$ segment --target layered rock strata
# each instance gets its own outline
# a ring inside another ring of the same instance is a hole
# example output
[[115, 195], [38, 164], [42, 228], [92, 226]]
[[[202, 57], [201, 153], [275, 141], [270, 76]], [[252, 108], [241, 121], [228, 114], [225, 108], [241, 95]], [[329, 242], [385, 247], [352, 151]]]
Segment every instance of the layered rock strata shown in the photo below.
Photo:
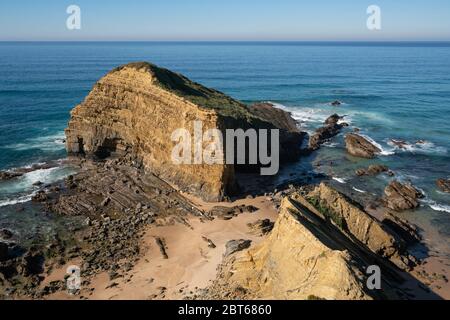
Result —
[[[254, 114], [242, 103], [227, 96], [222, 93], [194, 82], [181, 75], [148, 63], [131, 63], [115, 69], [99, 80], [82, 103], [72, 110], [66, 134], [66, 147], [69, 154], [101, 158], [116, 156], [128, 156], [131, 164], [144, 167], [165, 180], [176, 185], [182, 189], [198, 195], [207, 200], [221, 200], [227, 195], [236, 190], [235, 167], [231, 164], [174, 164], [171, 158], [172, 150], [175, 145], [171, 138], [172, 133], [179, 128], [186, 129], [194, 138], [194, 121], [201, 121], [203, 132], [209, 129], [218, 129], [223, 132], [227, 129], [280, 129], [280, 161], [291, 159], [291, 151], [300, 146], [302, 135], [287, 121], [273, 121], [272, 113], [284, 117], [283, 111], [274, 111], [267, 108], [254, 108]], [[206, 148], [210, 141], [203, 141], [201, 147]], [[272, 120], [261, 119], [268, 114]]]

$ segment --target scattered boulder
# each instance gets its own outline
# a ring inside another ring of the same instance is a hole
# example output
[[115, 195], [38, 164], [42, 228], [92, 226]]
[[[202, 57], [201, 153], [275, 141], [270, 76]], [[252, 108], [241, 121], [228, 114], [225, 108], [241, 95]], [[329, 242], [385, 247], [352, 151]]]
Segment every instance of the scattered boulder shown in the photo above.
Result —
[[438, 179], [436, 182], [437, 186], [444, 192], [450, 193], [450, 179]]
[[376, 154], [381, 152], [381, 150], [366, 139], [360, 135], [352, 133], [346, 134], [345, 140], [347, 151], [350, 154], [357, 157], [366, 158], [370, 159], [375, 157]]
[[241, 205], [239, 206], [228, 207], [224, 206], [216, 206], [211, 209], [208, 213], [207, 215], [210, 217], [217, 217], [224, 220], [229, 220], [235, 217], [239, 214], [246, 213], [252, 213], [260, 209], [250, 205]]
[[268, 219], [260, 219], [252, 223], [248, 223], [247, 225], [250, 229], [252, 233], [262, 236], [267, 234], [273, 229], [274, 223]]
[[224, 255], [226, 257], [236, 252], [241, 251], [250, 247], [252, 241], [250, 240], [238, 239], [240, 240], [231, 240], [226, 243], [226, 250]]
[[391, 209], [397, 211], [401, 211], [416, 208], [420, 205], [418, 199], [422, 198], [423, 194], [412, 185], [409, 183], [403, 184], [396, 180], [394, 180], [386, 187], [384, 191], [385, 195], [384, 200], [386, 206]]

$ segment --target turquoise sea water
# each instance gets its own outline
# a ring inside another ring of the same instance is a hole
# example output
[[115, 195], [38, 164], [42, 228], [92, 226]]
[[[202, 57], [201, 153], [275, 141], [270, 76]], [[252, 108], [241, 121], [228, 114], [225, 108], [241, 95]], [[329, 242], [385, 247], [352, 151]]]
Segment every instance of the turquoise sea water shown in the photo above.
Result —
[[[448, 240], [450, 224], [450, 195], [439, 192], [435, 185], [435, 179], [450, 177], [450, 43], [380, 43], [376, 44], [334, 43], [0, 43], [0, 170], [28, 165], [64, 157], [63, 131], [69, 118], [69, 111], [87, 95], [96, 80], [116, 66], [133, 61], [149, 61], [182, 73], [196, 81], [219, 90], [246, 102], [271, 101], [291, 111], [301, 123], [302, 129], [310, 131], [321, 124], [326, 117], [335, 112], [347, 115], [346, 121], [382, 146], [384, 153], [376, 162], [386, 164], [395, 171], [400, 179], [409, 179], [427, 194], [421, 209], [403, 214], [416, 222], [431, 226]], [[389, 180], [385, 177], [359, 179], [354, 177], [354, 169], [368, 165], [371, 161], [353, 159], [345, 154], [342, 134], [313, 157], [314, 161], [333, 162], [333, 168], [322, 169], [333, 175], [338, 183], [344, 182], [362, 192], [380, 193]], [[27, 201], [34, 188], [31, 184], [36, 181], [51, 182], [66, 174], [66, 169], [52, 169], [30, 173], [18, 181], [0, 184], [0, 219], [8, 204]], [[411, 143], [407, 150], [400, 150], [389, 144], [389, 139], [401, 139]], [[332, 107], [327, 103], [337, 99], [345, 103], [339, 107]], [[421, 144], [414, 144], [418, 140], [426, 140]]]

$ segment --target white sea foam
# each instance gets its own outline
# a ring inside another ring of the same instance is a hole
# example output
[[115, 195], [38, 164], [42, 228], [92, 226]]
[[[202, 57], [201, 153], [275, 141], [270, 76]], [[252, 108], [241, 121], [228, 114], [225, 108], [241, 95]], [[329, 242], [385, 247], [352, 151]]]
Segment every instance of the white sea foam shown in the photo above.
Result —
[[386, 156], [392, 155], [396, 153], [395, 152], [394, 149], [387, 150], [384, 148], [378, 143], [370, 137], [366, 135], [359, 133], [359, 135], [363, 137], [379, 149], [382, 151], [379, 154]]
[[1, 207], [18, 204], [23, 203], [30, 201], [35, 194], [36, 193], [34, 193], [27, 195], [23, 196], [13, 199], [8, 199], [0, 201], [0, 207]]
[[352, 189], [360, 193], [366, 193], [366, 191], [359, 189], [355, 187], [352, 187]]
[[[0, 200], [0, 207], [30, 201], [32, 197], [36, 194], [38, 187], [34, 186], [35, 183], [40, 182], [44, 184], [52, 183], [62, 179], [69, 174], [73, 173], [73, 169], [70, 169], [62, 167], [51, 167], [53, 168], [41, 169], [29, 172], [18, 178], [10, 181], [3, 182], [0, 186], [0, 194], [6, 195], [6, 198]], [[17, 193], [18, 196], [14, 197]]]
[[433, 200], [427, 198], [421, 201], [426, 204], [432, 209], [436, 211], [450, 213], [450, 206], [448, 205], [440, 204]]
[[64, 141], [65, 137], [64, 132], [58, 132], [60, 133], [34, 138], [29, 139], [22, 143], [11, 144], [4, 147], [4, 148], [16, 150], [21, 151], [32, 149], [39, 149], [45, 151], [56, 151], [64, 149]]
[[332, 178], [332, 179], [342, 184], [345, 184], [346, 183], [346, 179], [345, 178], [333, 177]]
[[447, 154], [448, 150], [444, 147], [440, 146], [436, 146], [433, 142], [425, 141], [421, 143], [411, 143], [405, 142], [404, 146], [401, 148], [395, 144], [392, 140], [393, 139], [388, 139], [386, 143], [392, 146], [393, 146], [395, 150], [399, 150], [399, 151], [415, 153], [432, 154]]

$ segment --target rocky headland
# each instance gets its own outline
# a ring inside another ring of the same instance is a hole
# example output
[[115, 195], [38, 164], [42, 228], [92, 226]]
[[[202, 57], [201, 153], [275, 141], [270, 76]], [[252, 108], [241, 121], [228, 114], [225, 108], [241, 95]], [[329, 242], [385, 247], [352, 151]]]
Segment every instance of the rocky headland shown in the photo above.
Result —
[[[40, 247], [25, 248], [13, 242], [10, 230], [0, 230], [0, 298], [69, 299], [172, 299], [384, 299], [438, 298], [413, 272], [422, 262], [410, 249], [421, 245], [420, 231], [394, 212], [417, 207], [422, 193], [412, 186], [394, 181], [385, 189], [383, 215], [375, 217], [360, 204], [328, 183], [314, 183], [309, 178], [279, 185], [268, 193], [255, 178], [254, 186], [262, 192], [248, 196], [240, 193], [239, 172], [253, 173], [253, 165], [209, 164], [177, 165], [171, 161], [172, 146], [171, 133], [180, 127], [193, 132], [193, 121], [201, 120], [205, 129], [280, 129], [280, 159], [283, 165], [306, 157], [345, 129], [347, 125], [338, 114], [333, 114], [309, 138], [308, 148], [302, 150], [301, 146], [306, 137], [290, 114], [269, 103], [259, 103], [249, 106], [218, 91], [202, 86], [181, 75], [149, 63], [132, 63], [114, 69], [97, 82], [85, 100], [73, 109], [66, 133], [67, 162], [77, 168], [76, 173], [57, 183], [42, 186], [33, 198], [33, 205], [60, 216], [78, 218], [79, 224], [72, 228], [68, 239], [55, 237], [52, 242]], [[348, 153], [357, 157], [372, 158], [382, 151], [360, 135], [348, 132], [345, 139]], [[69, 265], [80, 266], [83, 281], [80, 290], [67, 294], [66, 270]], [[368, 288], [368, 267], [374, 264], [382, 270], [381, 290]], [[391, 172], [383, 165], [372, 165], [357, 172], [360, 177]], [[27, 172], [16, 170], [0, 173], [0, 180], [16, 179]]]

